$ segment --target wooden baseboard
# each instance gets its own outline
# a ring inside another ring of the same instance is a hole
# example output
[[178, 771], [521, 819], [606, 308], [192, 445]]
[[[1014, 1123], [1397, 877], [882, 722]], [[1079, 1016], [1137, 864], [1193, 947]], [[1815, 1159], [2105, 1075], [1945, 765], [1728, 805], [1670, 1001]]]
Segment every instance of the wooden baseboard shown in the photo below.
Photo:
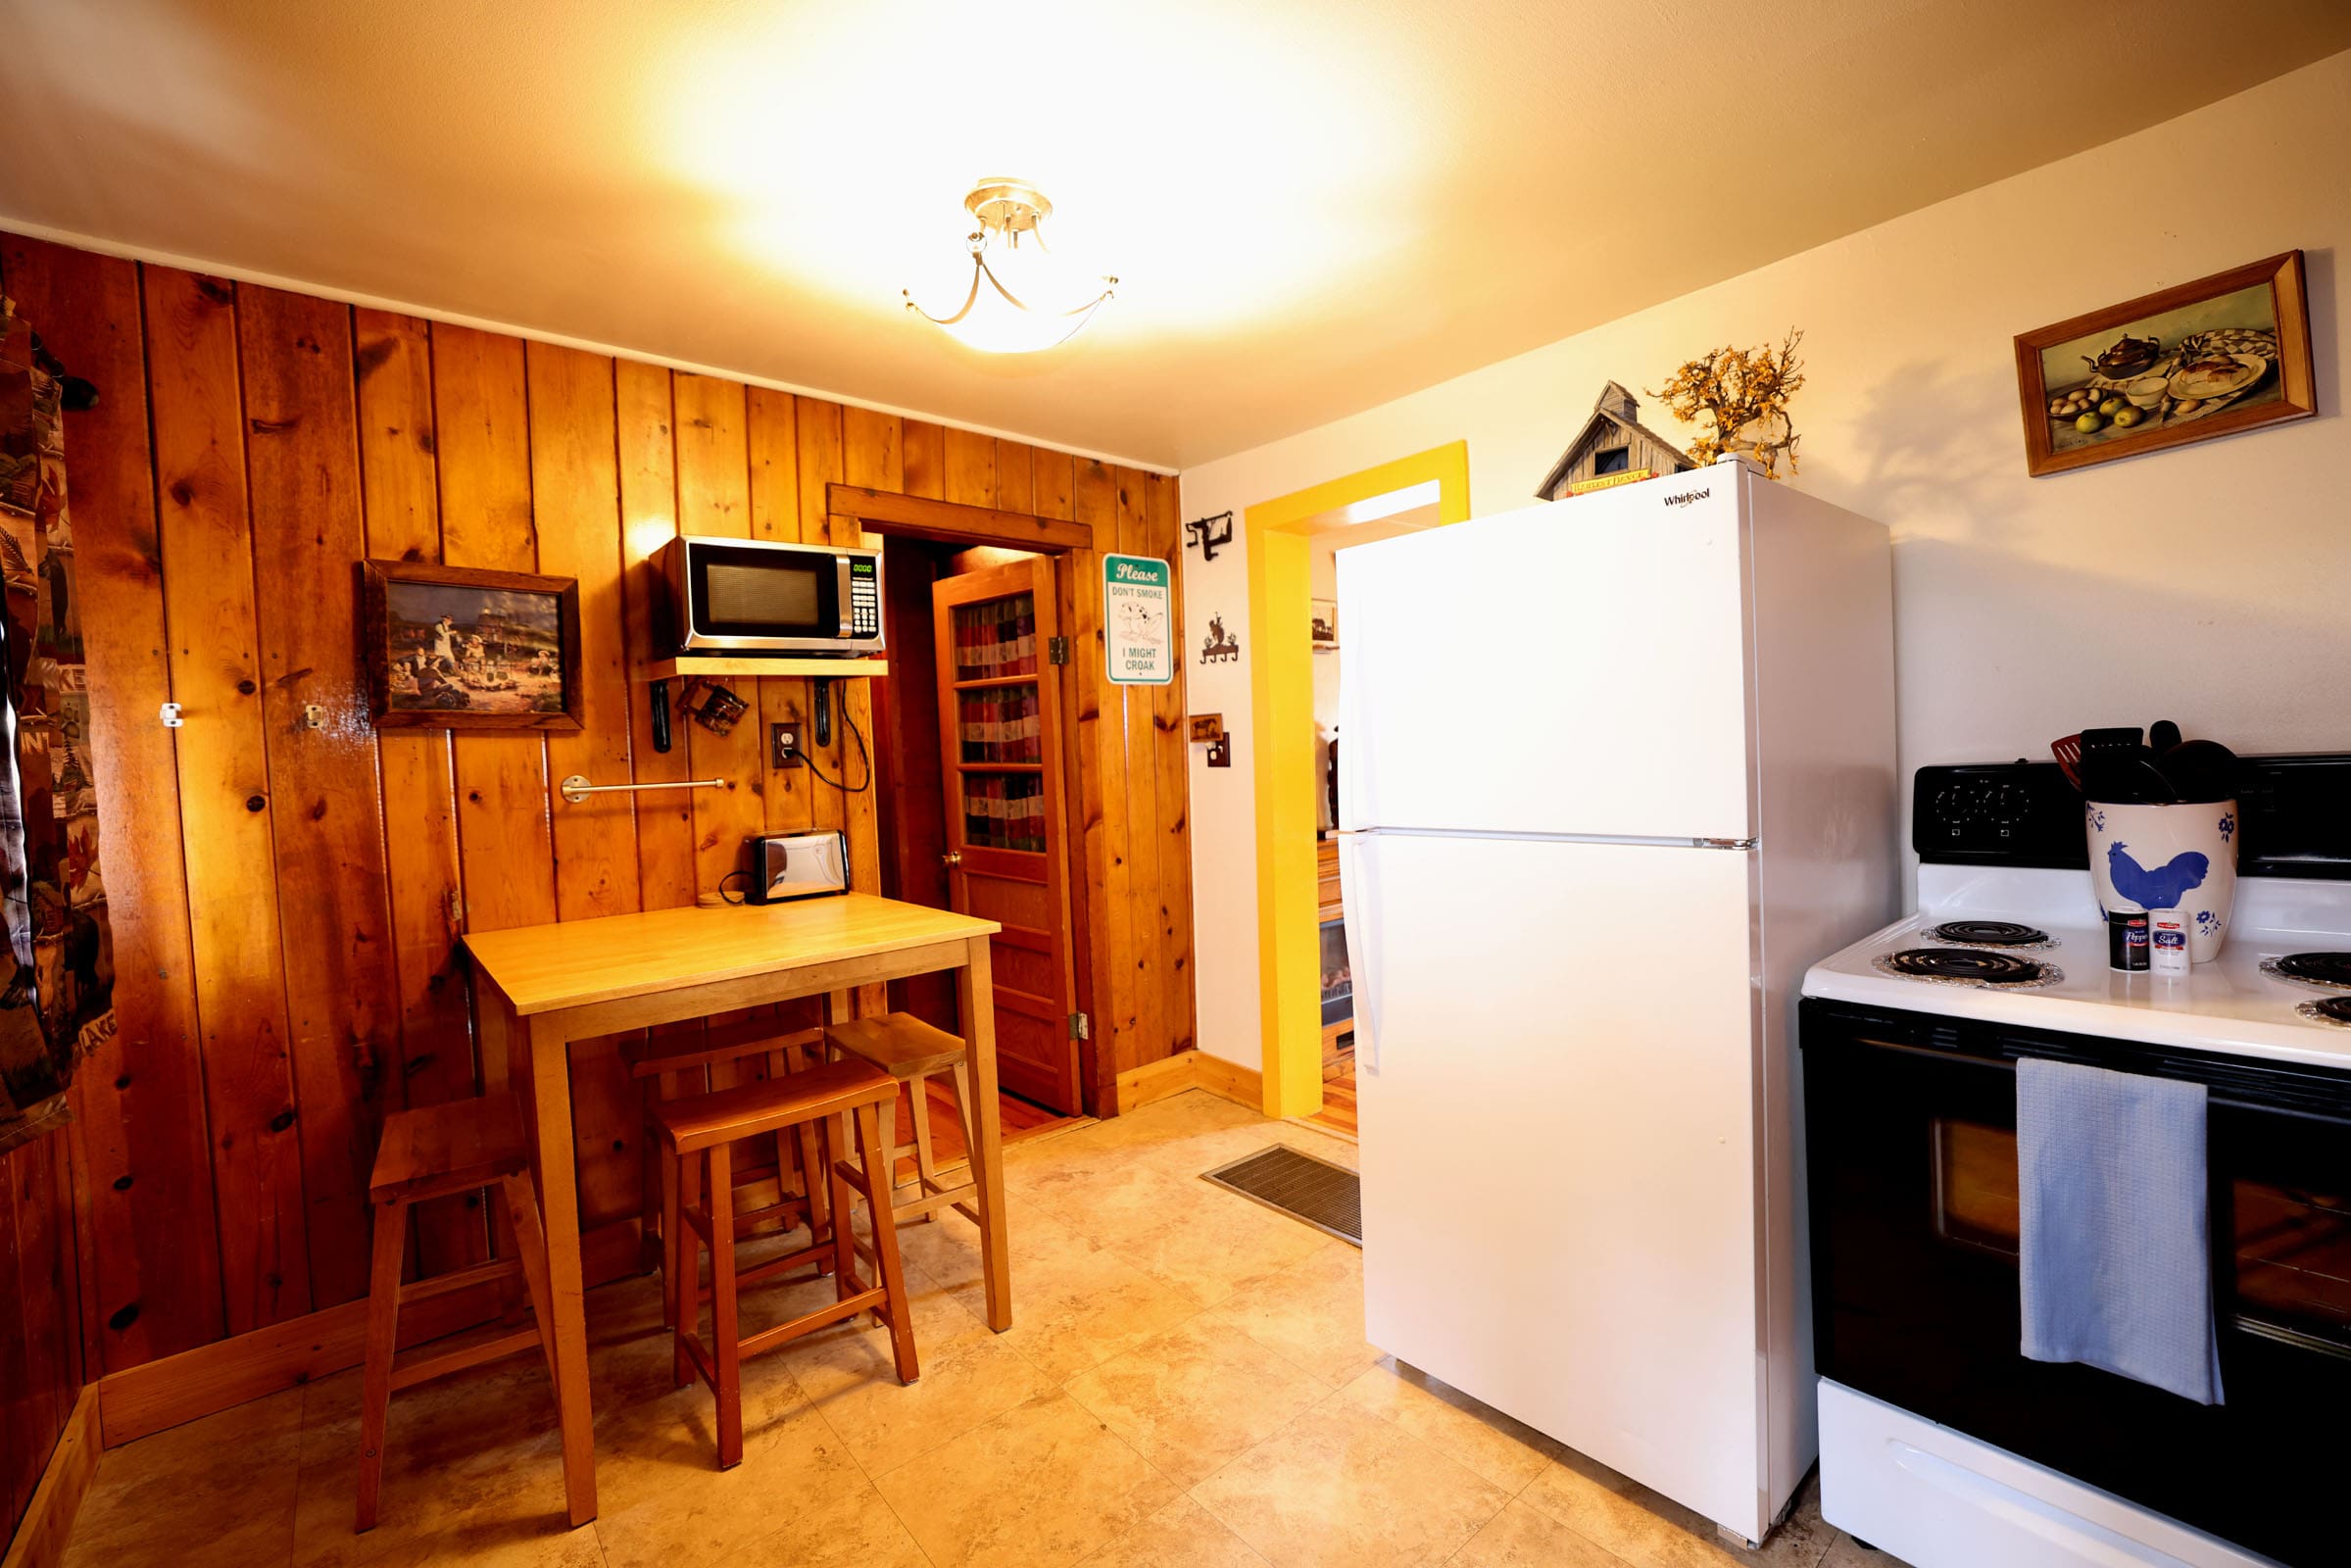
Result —
[[74, 1518], [97, 1466], [101, 1449], [99, 1391], [93, 1386], [84, 1385], [4, 1556], [0, 1568], [55, 1568], [63, 1559]]
[[[362, 1298], [105, 1376], [97, 1386], [105, 1447], [112, 1448], [176, 1425], [362, 1364], [367, 1302]], [[478, 1286], [418, 1301], [402, 1313], [400, 1343], [405, 1348], [486, 1321], [500, 1311], [507, 1293], [496, 1286]]]
[[1117, 1079], [1117, 1105], [1122, 1114], [1147, 1103], [1199, 1088], [1255, 1109], [1262, 1109], [1261, 1073], [1195, 1049], [1120, 1073]]
[[1261, 1073], [1203, 1052], [1191, 1053], [1198, 1058], [1198, 1087], [1255, 1110], [1264, 1109]]
[[1178, 1054], [1118, 1074], [1116, 1082], [1117, 1108], [1122, 1114], [1158, 1100], [1185, 1092], [1197, 1086], [1197, 1059], [1200, 1054], [1196, 1050]]

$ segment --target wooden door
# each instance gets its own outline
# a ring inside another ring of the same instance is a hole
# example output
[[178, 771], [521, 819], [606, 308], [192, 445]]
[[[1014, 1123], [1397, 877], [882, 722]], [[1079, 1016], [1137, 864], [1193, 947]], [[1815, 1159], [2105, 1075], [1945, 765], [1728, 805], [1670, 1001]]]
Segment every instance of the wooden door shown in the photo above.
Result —
[[939, 581], [932, 589], [951, 903], [955, 909], [1000, 922], [1004, 930], [994, 941], [994, 1002], [1001, 1075], [1004, 1087], [1064, 1114], [1081, 1112], [1069, 896], [1067, 798], [1062, 768], [1059, 671], [1048, 655], [1057, 631], [1053, 561], [1041, 557]]

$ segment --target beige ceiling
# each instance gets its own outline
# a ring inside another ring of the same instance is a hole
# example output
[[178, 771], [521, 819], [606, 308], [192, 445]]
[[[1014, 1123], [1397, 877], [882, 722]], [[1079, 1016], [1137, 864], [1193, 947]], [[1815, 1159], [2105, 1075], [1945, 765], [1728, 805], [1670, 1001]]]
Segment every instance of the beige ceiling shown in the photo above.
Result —
[[[1190, 465], [1306, 427], [2176, 115], [2351, 45], [2351, 5], [2290, 0], [2248, 9], [2179, 0], [1785, 0], [1677, 4], [1670, 0], [1115, 0], [1085, 3], [766, 0], [0, 0], [0, 219], [740, 372], [1154, 465]], [[1120, 295], [1078, 342], [1042, 358], [983, 360], [903, 313], [901, 286], [939, 282], [959, 257], [964, 188], [993, 172], [1030, 177], [1057, 203], [1056, 247], [1121, 275]]]

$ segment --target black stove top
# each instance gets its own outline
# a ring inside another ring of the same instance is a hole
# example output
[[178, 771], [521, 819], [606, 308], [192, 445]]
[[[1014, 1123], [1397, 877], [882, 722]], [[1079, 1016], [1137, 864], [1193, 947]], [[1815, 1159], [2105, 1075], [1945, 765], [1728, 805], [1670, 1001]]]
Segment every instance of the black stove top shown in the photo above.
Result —
[[2054, 944], [2048, 932], [2016, 922], [1984, 920], [1961, 920], [1942, 923], [1931, 929], [1927, 934], [1938, 942], [1981, 948], [2044, 948]]
[[2263, 962], [2264, 970], [2276, 976], [2319, 987], [2351, 991], [2351, 952], [2313, 952], [2288, 955]]
[[1946, 983], [2016, 988], [2026, 988], [2053, 984], [2064, 978], [2056, 966], [2008, 953], [1978, 948], [1920, 948], [1903, 950], [1882, 956], [1873, 961], [1881, 971], [1899, 977]]

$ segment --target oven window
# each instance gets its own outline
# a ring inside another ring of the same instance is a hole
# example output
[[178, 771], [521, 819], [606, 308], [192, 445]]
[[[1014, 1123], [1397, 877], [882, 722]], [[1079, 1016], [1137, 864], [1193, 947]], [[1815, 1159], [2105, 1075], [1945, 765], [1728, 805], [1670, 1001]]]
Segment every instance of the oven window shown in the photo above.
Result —
[[1935, 1229], [1941, 1239], [2015, 1257], [2020, 1250], [2020, 1207], [2017, 1143], [2015, 1131], [1960, 1119], [1937, 1117], [1931, 1122], [1934, 1151]]
[[[2247, 1327], [2265, 1327], [2351, 1348], [2351, 1184], [2331, 1193], [2239, 1177], [2232, 1184], [2233, 1312]], [[1944, 1241], [2012, 1257], [2019, 1253], [2020, 1206], [2016, 1134], [2011, 1130], [1955, 1118], [1935, 1118], [1932, 1127], [1935, 1234]], [[2232, 1294], [2230, 1280], [2216, 1280], [2221, 1299]]]
[[2243, 1322], [2305, 1335], [2351, 1348], [2351, 1185], [2330, 1193], [2241, 1179], [2234, 1184], [2233, 1202], [2236, 1311]]
[[817, 575], [804, 566], [743, 565], [711, 561], [707, 569], [705, 600], [708, 617], [714, 622], [748, 625], [765, 624], [790, 628], [814, 627], [819, 621]]

